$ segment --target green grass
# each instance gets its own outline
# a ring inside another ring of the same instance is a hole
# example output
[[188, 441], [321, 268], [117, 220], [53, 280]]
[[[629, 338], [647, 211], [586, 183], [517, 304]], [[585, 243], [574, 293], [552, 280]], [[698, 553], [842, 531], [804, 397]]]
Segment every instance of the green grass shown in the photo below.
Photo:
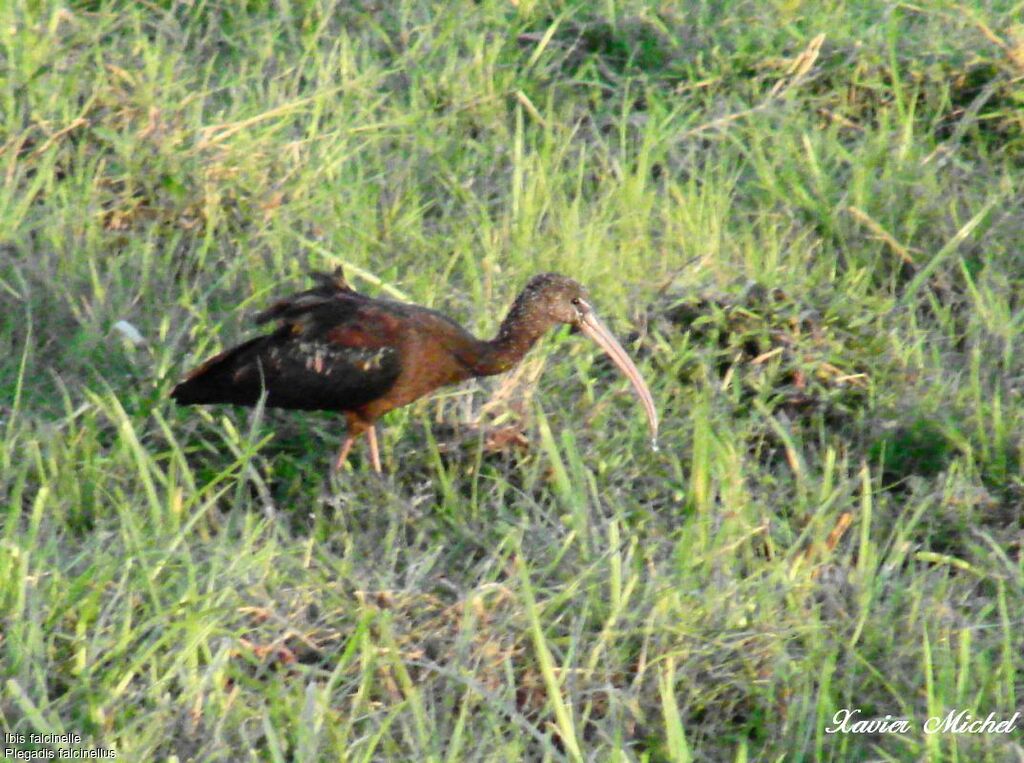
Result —
[[[268, 2], [11, 2], [0, 7], [0, 704], [4, 733], [73, 732], [129, 761], [500, 760], [1008, 760], [1020, 755], [1023, 734], [923, 734], [924, 720], [954, 709], [1009, 719], [1023, 696], [1024, 263], [1024, 6], [1019, 2], [564, 3], [529, 0], [459, 4]], [[455, 388], [387, 416], [382, 433], [387, 477], [375, 478], [360, 448], [343, 474], [324, 477], [344, 425], [337, 415], [173, 407], [166, 394], [186, 369], [252, 332], [251, 314], [275, 296], [306, 287], [305, 272], [343, 264], [357, 288], [440, 308], [479, 334], [492, 334], [515, 293], [535, 271], [558, 270], [587, 284], [602, 315], [631, 344], [664, 418], [660, 453], [649, 450], [644, 420], [620, 379], [579, 339], [559, 331], [533, 352], [546, 366], [525, 406], [495, 405], [473, 426], [501, 379]], [[908, 734], [826, 734], [840, 708], [911, 719]], [[522, 426], [529, 448], [491, 452], [488, 430]], [[145, 340], [133, 345], [114, 325], [127, 320]]]

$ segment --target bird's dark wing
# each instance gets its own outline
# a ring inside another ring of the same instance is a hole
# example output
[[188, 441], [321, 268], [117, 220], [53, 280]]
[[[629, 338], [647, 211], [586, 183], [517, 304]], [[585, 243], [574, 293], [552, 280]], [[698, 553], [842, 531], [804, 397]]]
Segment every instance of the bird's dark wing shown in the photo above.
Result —
[[189, 375], [171, 394], [180, 403], [231, 403], [253, 406], [265, 390], [267, 406], [312, 410], [352, 410], [386, 394], [401, 373], [402, 316], [390, 303], [375, 301], [357, 293], [324, 285], [277, 303], [268, 319], [278, 318], [282, 323], [274, 333], [252, 340], [212, 358]]
[[360, 296], [348, 283], [344, 276], [343, 269], [339, 266], [333, 273], [319, 272], [309, 273], [317, 285], [310, 289], [277, 301], [255, 316], [255, 323], [261, 324], [276, 320], [287, 320], [342, 295], [353, 295]]

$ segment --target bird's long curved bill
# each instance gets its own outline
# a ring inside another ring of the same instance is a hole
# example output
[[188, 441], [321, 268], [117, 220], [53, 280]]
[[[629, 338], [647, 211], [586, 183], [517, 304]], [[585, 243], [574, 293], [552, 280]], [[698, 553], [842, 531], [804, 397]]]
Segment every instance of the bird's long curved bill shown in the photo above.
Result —
[[651, 394], [639, 371], [622, 347], [603, 323], [591, 312], [587, 312], [580, 320], [579, 327], [582, 332], [600, 346], [632, 384], [637, 396], [644, 408], [647, 416], [652, 438], [652, 446], [657, 450], [658, 417]]

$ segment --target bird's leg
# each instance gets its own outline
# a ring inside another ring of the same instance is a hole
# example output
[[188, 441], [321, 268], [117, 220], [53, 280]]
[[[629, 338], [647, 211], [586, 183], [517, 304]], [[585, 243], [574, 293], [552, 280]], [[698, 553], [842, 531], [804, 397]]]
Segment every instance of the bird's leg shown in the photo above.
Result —
[[358, 435], [356, 434], [348, 433], [339, 451], [335, 461], [333, 471], [336, 472], [341, 470], [345, 463], [352, 447]]
[[367, 430], [367, 436], [369, 443], [370, 452], [372, 465], [376, 473], [381, 474], [382, 470], [376, 434], [376, 426], [371, 424]]

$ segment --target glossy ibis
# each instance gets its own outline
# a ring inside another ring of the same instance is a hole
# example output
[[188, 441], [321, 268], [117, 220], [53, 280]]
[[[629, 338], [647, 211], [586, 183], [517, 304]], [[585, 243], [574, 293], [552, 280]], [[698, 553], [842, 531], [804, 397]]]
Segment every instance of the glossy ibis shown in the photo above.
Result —
[[424, 307], [361, 295], [347, 284], [340, 269], [333, 274], [315, 273], [316, 287], [276, 302], [255, 317], [258, 324], [277, 320], [279, 328], [219, 354], [192, 371], [170, 394], [181, 405], [218, 403], [254, 406], [265, 393], [266, 406], [293, 409], [342, 411], [349, 429], [334, 464], [336, 469], [343, 465], [356, 438], [366, 432], [374, 470], [382, 471], [374, 423], [384, 413], [407, 404], [443, 386], [504, 372], [515, 366], [542, 334], [558, 323], [572, 324], [596, 342], [629, 379], [647, 414], [653, 439], [657, 433], [657, 416], [650, 392], [629, 356], [591, 309], [584, 289], [575, 281], [557, 274], [541, 274], [531, 279], [512, 305], [494, 340], [479, 340], [445, 315]]

